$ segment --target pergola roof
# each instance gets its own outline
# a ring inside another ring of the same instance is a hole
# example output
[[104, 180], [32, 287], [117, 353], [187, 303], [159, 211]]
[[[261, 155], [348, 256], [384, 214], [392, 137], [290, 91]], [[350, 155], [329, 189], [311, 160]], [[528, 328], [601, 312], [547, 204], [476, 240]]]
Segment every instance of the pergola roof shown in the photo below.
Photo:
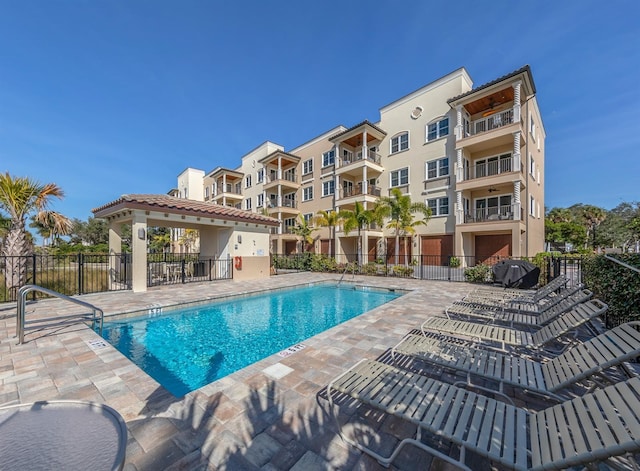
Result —
[[243, 210], [211, 203], [179, 198], [161, 194], [126, 194], [111, 202], [92, 210], [96, 218], [106, 218], [128, 210], [140, 210], [161, 212], [185, 216], [193, 216], [232, 221], [258, 223], [273, 226], [279, 226], [279, 220], [259, 214]]

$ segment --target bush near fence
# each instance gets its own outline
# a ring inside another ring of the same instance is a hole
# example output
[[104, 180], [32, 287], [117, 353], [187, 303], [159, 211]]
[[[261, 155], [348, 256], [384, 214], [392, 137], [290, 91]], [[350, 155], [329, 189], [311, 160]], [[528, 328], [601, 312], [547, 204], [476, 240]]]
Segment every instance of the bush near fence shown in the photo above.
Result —
[[[583, 265], [583, 277], [585, 285], [594, 292], [594, 296], [602, 300], [608, 304], [609, 308], [607, 312], [607, 327], [614, 327], [627, 321], [640, 319], [640, 274], [616, 263], [606, 259], [603, 255], [586, 256]], [[629, 265], [640, 268], [640, 254], [616, 254], [615, 258]]]

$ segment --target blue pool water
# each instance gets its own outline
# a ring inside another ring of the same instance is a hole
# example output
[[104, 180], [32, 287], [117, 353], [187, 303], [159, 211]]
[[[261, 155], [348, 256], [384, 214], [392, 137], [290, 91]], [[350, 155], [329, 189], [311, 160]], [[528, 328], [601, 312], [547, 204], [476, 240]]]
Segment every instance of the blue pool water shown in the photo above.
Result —
[[119, 322], [104, 322], [103, 337], [173, 394], [178, 397], [275, 353], [279, 352], [308, 338], [398, 297], [401, 293], [350, 286], [341, 287], [319, 285], [235, 299], [203, 306], [197, 306], [169, 312], [165, 315], [140, 317]]

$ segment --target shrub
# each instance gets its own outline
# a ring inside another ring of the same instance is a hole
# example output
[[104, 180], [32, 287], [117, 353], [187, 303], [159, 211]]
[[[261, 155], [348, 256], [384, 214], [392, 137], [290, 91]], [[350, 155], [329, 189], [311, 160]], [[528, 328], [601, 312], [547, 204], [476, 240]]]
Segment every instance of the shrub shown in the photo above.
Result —
[[491, 266], [481, 263], [472, 267], [466, 268], [464, 271], [465, 280], [469, 282], [480, 283], [485, 283], [491, 281], [492, 273]]
[[[607, 328], [632, 320], [640, 320], [640, 274], [632, 270], [607, 259], [601, 255], [595, 255], [584, 258], [583, 269], [583, 279], [586, 286], [594, 292], [594, 296], [608, 304], [609, 308], [607, 312]], [[615, 258], [631, 266], [640, 268], [640, 254], [617, 254]]]
[[451, 256], [449, 260], [449, 266], [452, 268], [456, 268], [460, 267], [461, 263], [460, 259], [454, 256]]

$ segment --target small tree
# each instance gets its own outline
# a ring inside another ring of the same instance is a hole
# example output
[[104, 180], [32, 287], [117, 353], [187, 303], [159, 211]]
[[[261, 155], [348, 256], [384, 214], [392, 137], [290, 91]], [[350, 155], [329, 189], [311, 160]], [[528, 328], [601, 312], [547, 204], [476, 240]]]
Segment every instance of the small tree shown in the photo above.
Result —
[[335, 228], [341, 218], [337, 211], [326, 211], [322, 210], [318, 211], [317, 215], [314, 221], [318, 226], [325, 227], [329, 227], [330, 238], [329, 241], [329, 256], [333, 258], [334, 254]]
[[291, 228], [291, 232], [295, 235], [301, 238], [302, 246], [302, 252], [305, 253], [306, 251], [306, 246], [315, 242], [311, 234], [319, 229], [310, 226], [308, 221], [301, 215], [299, 215], [298, 221], [300, 222]]

